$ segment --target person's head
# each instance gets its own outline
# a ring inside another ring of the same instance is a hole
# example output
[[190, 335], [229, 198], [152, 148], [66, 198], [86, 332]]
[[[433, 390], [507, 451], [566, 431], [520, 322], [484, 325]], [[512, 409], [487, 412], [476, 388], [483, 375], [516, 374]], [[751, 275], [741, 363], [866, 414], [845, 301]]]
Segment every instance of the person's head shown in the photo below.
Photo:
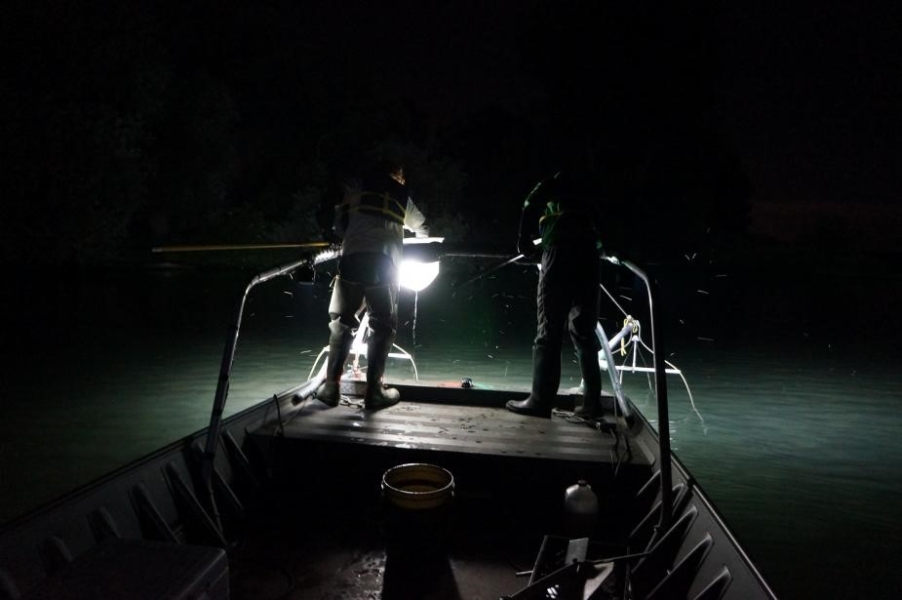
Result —
[[378, 162], [368, 171], [365, 177], [365, 185], [374, 191], [388, 191], [397, 185], [406, 187], [406, 181], [403, 164], [398, 161], [385, 159]]
[[377, 162], [369, 171], [369, 176], [375, 178], [387, 176], [403, 185], [405, 184], [404, 168], [403, 164], [398, 161], [389, 159], [384, 159]]
[[571, 175], [569, 171], [557, 171], [555, 175], [546, 180], [543, 185], [545, 194], [549, 196], [549, 199], [555, 199], [559, 200], [566, 196], [570, 195], [572, 180]]
[[404, 172], [404, 167], [400, 164], [396, 164], [390, 168], [389, 173], [390, 177], [400, 184], [402, 185], [406, 185], [406, 180]]
[[573, 199], [586, 194], [589, 190], [591, 186], [591, 177], [589, 173], [578, 168], [571, 166], [560, 170], [551, 178], [546, 181], [545, 192], [559, 200]]

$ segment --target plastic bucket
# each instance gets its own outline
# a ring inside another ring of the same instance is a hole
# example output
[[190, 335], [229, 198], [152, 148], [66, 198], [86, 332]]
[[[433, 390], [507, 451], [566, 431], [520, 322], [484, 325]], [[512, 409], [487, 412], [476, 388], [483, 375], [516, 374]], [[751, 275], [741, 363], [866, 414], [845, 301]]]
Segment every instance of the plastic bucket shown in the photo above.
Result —
[[387, 536], [387, 550], [396, 555], [427, 557], [443, 553], [446, 549], [455, 483], [453, 475], [442, 467], [424, 463], [409, 463], [392, 467], [384, 473], [382, 480], [382, 492], [386, 514]]
[[382, 480], [382, 490], [384, 498], [392, 505], [403, 510], [430, 510], [440, 507], [452, 499], [455, 485], [453, 475], [445, 469], [434, 465], [423, 463], [409, 463], [392, 467], [384, 473]]

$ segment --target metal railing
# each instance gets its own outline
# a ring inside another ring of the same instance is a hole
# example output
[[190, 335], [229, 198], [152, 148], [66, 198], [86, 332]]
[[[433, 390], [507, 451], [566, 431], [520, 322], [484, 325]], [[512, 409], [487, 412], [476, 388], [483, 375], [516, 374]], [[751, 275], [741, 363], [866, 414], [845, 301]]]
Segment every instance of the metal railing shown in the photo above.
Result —
[[[252, 289], [260, 284], [291, 273], [302, 267], [309, 267], [336, 258], [340, 251], [336, 249], [329, 249], [310, 257], [306, 257], [260, 273], [250, 280], [239, 300], [234, 321], [229, 330], [222, 358], [216, 392], [201, 465], [201, 479], [207, 498], [207, 503], [218, 526], [222, 527], [213, 491], [214, 464], [223, 415], [228, 395], [235, 352], [241, 328], [247, 298]], [[665, 361], [659, 357], [664, 356], [663, 343], [656, 322], [656, 315], [659, 309], [657, 285], [643, 270], [633, 263], [613, 257], [604, 257], [611, 263], [625, 267], [644, 282], [648, 293], [648, 306], [652, 339], [651, 343], [654, 369], [655, 391], [658, 414], [659, 453], [662, 501], [663, 506], [670, 506], [672, 501], [672, 479], [668, 400], [667, 394]], [[624, 399], [622, 389], [612, 372], [612, 381], [623, 416], [629, 416], [629, 409]], [[609, 346], [602, 329], [600, 335], [608, 364], [614, 365]], [[662, 511], [660, 526], [667, 527], [672, 519], [671, 511]], [[449, 250], [448, 255], [473, 257], [474, 253]], [[437, 248], [441, 244], [429, 244], [429, 249], [434, 256], [444, 254]]]
[[[652, 338], [651, 343], [654, 373], [656, 402], [658, 415], [659, 461], [660, 462], [661, 496], [662, 507], [672, 506], [672, 470], [671, 463], [672, 453], [670, 441], [668, 398], [667, 393], [665, 360], [659, 357], [665, 356], [664, 346], [660, 333], [660, 328], [656, 326], [656, 316], [660, 309], [657, 282], [650, 278], [646, 272], [630, 261], [620, 260], [615, 257], [605, 257], [610, 263], [622, 265], [642, 280], [647, 288], [649, 317]], [[660, 527], [667, 529], [672, 519], [672, 510], [661, 510]], [[608, 357], [609, 365], [613, 365], [612, 360]]]
[[272, 279], [289, 274], [302, 267], [310, 267], [337, 257], [339, 250], [326, 250], [311, 257], [306, 257], [260, 273], [253, 277], [246, 287], [238, 302], [234, 321], [229, 330], [222, 358], [217, 386], [201, 464], [201, 479], [207, 498], [208, 507], [218, 527], [223, 529], [213, 490], [213, 478], [216, 449], [219, 441], [222, 418], [224, 412], [229, 390], [235, 353], [240, 332], [247, 298], [253, 288]]

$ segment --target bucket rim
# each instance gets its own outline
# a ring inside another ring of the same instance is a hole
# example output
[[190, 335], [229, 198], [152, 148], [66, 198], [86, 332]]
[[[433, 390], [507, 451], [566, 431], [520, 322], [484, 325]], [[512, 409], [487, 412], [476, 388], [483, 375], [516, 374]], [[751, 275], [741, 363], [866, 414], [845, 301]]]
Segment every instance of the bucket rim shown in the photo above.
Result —
[[[406, 463], [389, 468], [382, 476], [382, 491], [392, 499], [406, 503], [410, 501], [419, 502], [445, 498], [454, 491], [455, 483], [453, 474], [445, 468], [429, 463]], [[431, 490], [408, 490], [396, 486], [406, 480], [415, 478], [429, 480], [431, 475], [437, 487]]]

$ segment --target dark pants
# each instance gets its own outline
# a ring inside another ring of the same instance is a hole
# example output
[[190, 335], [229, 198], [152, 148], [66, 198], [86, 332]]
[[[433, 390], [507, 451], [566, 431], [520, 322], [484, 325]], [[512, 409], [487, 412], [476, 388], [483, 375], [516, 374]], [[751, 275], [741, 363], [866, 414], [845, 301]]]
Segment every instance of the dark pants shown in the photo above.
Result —
[[336, 381], [341, 375], [356, 330], [360, 324], [357, 315], [364, 306], [367, 311], [371, 333], [368, 339], [368, 380], [370, 375], [381, 377], [388, 354], [392, 346], [397, 328], [397, 306], [399, 287], [396, 267], [388, 256], [378, 253], [358, 253], [342, 257], [339, 264], [339, 273], [334, 282], [329, 308], [330, 324], [330, 356], [327, 378]]
[[557, 244], [548, 248], [543, 252], [537, 297], [537, 335], [534, 342], [534, 392], [544, 401], [549, 401], [556, 394], [560, 381], [561, 357], [565, 328], [579, 357], [582, 371], [584, 380], [600, 388], [600, 376], [596, 358], [601, 346], [595, 331], [598, 319], [599, 285], [599, 260], [597, 251], [592, 244]]

